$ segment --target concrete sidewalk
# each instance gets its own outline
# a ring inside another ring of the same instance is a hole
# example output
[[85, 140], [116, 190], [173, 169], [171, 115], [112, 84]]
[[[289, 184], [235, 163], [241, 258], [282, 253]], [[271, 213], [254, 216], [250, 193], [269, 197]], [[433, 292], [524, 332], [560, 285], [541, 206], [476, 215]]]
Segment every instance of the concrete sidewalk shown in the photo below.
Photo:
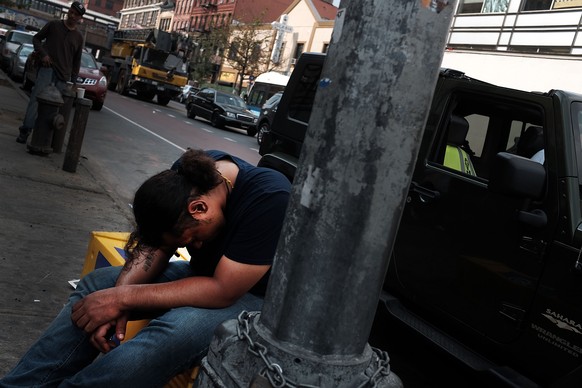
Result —
[[36, 156], [27, 152], [26, 146], [15, 141], [29, 99], [19, 86], [0, 71], [0, 318], [0, 376], [6, 374], [47, 326], [62, 307], [72, 289], [67, 281], [79, 278], [91, 232], [96, 230], [111, 231], [129, 231], [131, 227], [129, 211], [120, 207], [114, 193], [82, 157], [76, 173], [65, 172], [62, 168], [66, 143], [62, 154], [51, 154], [47, 156]]

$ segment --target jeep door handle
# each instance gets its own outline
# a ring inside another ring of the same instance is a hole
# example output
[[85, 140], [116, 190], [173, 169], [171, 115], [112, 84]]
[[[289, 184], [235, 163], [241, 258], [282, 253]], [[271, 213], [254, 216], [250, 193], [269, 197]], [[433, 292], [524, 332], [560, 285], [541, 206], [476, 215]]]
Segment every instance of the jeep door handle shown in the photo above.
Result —
[[419, 196], [421, 201], [426, 202], [436, 200], [440, 198], [440, 193], [439, 191], [430, 189], [422, 186], [413, 181], [412, 183], [411, 181], [411, 191], [417, 193]]

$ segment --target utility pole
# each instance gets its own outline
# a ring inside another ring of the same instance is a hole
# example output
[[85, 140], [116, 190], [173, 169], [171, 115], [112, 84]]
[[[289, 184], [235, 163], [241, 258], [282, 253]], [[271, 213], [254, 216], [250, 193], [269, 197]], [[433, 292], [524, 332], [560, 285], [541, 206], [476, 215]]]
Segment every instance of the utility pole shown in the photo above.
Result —
[[342, 1], [323, 71], [300, 160], [264, 306], [261, 313], [242, 313], [238, 320], [227, 321], [217, 329], [207, 357], [203, 361], [199, 382], [201, 387], [348, 387], [370, 386], [400, 387], [402, 383], [391, 370], [386, 353], [372, 348], [367, 343], [389, 259], [410, 182], [444, 50], [445, 41], [454, 8], [448, 1], [424, 0], [380, 1]]

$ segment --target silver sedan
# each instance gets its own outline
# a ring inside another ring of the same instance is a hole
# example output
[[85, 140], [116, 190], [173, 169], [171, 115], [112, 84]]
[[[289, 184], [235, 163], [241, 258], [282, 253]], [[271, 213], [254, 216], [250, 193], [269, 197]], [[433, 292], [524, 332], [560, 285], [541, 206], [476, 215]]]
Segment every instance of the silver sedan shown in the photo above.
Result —
[[26, 60], [29, 55], [34, 49], [33, 45], [28, 43], [22, 43], [18, 48], [15, 53], [11, 58], [8, 69], [8, 75], [14, 79], [19, 80], [23, 79], [25, 67]]

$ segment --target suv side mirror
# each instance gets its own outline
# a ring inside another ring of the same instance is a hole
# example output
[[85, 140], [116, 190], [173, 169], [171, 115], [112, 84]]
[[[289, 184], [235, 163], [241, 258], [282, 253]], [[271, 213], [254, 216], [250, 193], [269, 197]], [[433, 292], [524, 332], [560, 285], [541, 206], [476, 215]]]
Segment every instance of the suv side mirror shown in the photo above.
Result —
[[[535, 161], [505, 152], [501, 152], [496, 155], [494, 161], [488, 187], [492, 192], [519, 198], [527, 199], [526, 204], [531, 200], [538, 200], [542, 199], [545, 193], [546, 171], [543, 165]], [[546, 213], [541, 209], [535, 208], [531, 210], [526, 207], [518, 210], [517, 219], [522, 223], [537, 229], [541, 229], [547, 225], [548, 219]]]
[[495, 157], [494, 161], [489, 179], [489, 190], [496, 193], [516, 197], [521, 197], [536, 200], [542, 199], [545, 193], [546, 171], [543, 165], [529, 159], [505, 152], [500, 152]]

